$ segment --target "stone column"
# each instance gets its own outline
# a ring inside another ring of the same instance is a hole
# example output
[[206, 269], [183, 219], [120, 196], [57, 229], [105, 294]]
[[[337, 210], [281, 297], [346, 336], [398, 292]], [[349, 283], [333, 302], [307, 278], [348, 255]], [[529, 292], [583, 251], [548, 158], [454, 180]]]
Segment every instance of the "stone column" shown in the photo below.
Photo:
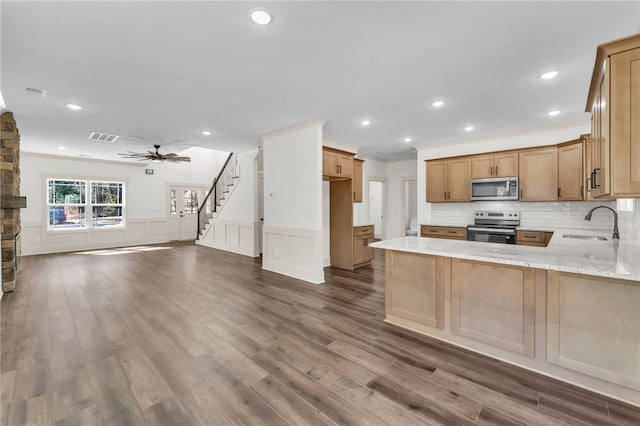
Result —
[[20, 207], [26, 207], [24, 197], [20, 197], [20, 183], [19, 150], [20, 137], [12, 112], [5, 112], [0, 117], [1, 142], [0, 159], [0, 174], [1, 189], [0, 224], [2, 259], [2, 291], [7, 292], [15, 290], [16, 274], [16, 255], [15, 238], [21, 231], [20, 216]]

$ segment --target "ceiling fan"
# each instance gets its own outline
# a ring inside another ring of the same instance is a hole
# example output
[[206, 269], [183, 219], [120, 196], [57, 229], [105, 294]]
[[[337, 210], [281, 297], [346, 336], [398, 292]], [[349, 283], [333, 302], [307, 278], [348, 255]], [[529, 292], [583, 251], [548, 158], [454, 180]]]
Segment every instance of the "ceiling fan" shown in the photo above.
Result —
[[125, 153], [117, 153], [124, 158], [130, 158], [137, 159], [140, 161], [144, 161], [149, 160], [152, 162], [158, 163], [166, 161], [175, 162], [191, 162], [191, 158], [184, 156], [179, 156], [174, 153], [164, 154], [160, 154], [159, 151], [160, 145], [154, 145], [155, 152], [151, 151], [147, 151], [147, 153], [139, 153], [128, 151]]

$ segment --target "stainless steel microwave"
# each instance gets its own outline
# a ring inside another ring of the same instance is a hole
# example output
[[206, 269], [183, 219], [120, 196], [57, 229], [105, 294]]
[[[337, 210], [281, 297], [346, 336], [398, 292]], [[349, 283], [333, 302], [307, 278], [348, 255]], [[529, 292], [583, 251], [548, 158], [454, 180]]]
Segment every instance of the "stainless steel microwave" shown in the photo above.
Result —
[[489, 201], [498, 200], [518, 200], [519, 190], [519, 183], [517, 175], [516, 177], [503, 177], [493, 178], [471, 179], [471, 187], [470, 192], [472, 201], [481, 201], [485, 200]]

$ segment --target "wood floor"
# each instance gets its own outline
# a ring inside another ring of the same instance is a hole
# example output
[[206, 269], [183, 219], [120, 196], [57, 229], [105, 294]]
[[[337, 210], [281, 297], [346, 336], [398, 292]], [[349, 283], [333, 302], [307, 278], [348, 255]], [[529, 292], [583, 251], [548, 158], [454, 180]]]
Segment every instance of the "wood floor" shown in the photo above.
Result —
[[325, 285], [313, 285], [262, 270], [258, 260], [190, 244], [170, 244], [103, 251], [24, 257], [16, 292], [5, 294], [1, 302], [1, 425], [227, 425], [308, 425], [348, 424], [401, 425], [444, 424], [552, 425], [565, 424], [640, 424], [640, 410], [550, 379], [436, 341], [384, 323], [384, 254], [377, 251], [374, 265], [353, 273], [327, 269]]

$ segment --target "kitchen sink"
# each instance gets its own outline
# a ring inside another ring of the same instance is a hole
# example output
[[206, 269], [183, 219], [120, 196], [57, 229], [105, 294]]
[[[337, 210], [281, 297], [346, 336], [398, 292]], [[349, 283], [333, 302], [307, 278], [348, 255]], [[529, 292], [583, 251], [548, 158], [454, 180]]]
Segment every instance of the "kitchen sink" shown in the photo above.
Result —
[[565, 234], [561, 237], [565, 238], [574, 239], [593, 240], [606, 241], [609, 240], [605, 237], [589, 235], [571, 234]]

